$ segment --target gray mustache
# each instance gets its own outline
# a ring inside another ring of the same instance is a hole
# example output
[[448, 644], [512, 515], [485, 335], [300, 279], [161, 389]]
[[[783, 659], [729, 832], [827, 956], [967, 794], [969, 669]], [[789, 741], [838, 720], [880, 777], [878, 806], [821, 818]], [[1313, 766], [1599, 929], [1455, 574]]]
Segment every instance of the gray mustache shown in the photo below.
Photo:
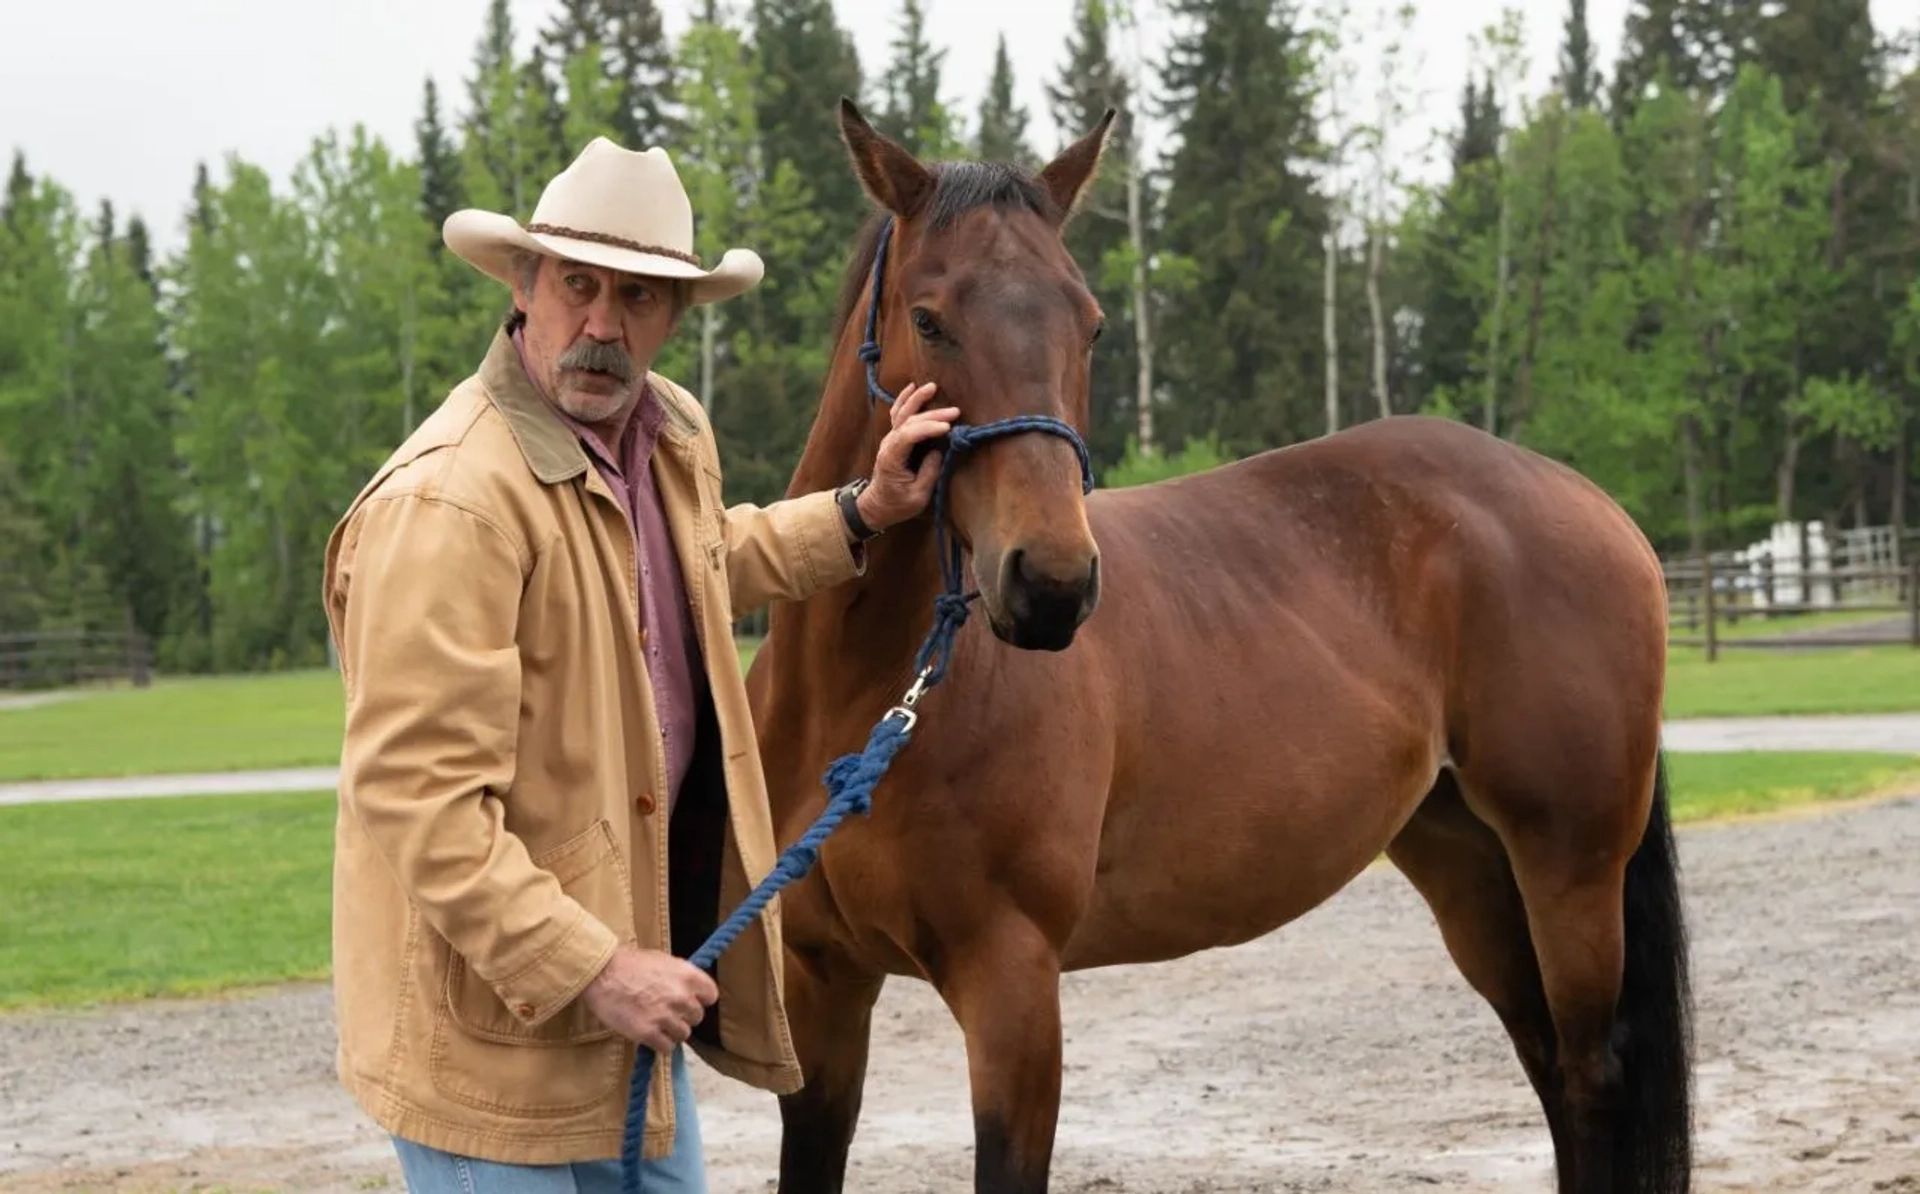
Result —
[[634, 364], [627, 352], [617, 344], [603, 343], [589, 339], [578, 342], [560, 358], [558, 365], [561, 370], [587, 370], [609, 374], [625, 382], [632, 382], [634, 375]]

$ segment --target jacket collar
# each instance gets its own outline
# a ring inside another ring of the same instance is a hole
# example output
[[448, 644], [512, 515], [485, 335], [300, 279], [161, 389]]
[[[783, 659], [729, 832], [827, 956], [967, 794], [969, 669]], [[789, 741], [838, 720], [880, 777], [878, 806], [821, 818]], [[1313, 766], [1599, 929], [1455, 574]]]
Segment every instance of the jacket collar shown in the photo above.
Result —
[[[576, 434], [538, 392], [527, 375], [508, 331], [503, 325], [497, 332], [479, 371], [483, 387], [504, 418], [531, 471], [543, 484], [557, 484], [587, 472], [590, 461]], [[665, 408], [666, 418], [661, 428], [662, 439], [685, 440], [694, 435], [696, 427], [675, 389], [649, 374], [649, 386]]]
[[587, 472], [589, 461], [574, 432], [566, 426], [534, 388], [523, 367], [508, 331], [504, 326], [497, 331], [480, 369], [481, 381], [490, 401], [500, 412], [532, 472], [542, 483], [552, 485]]

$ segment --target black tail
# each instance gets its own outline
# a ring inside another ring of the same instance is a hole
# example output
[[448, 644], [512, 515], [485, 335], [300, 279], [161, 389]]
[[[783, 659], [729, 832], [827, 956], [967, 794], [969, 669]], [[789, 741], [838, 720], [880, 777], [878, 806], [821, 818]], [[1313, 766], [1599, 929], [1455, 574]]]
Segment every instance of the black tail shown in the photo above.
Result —
[[1617, 1013], [1617, 1043], [1623, 1078], [1623, 1099], [1615, 1126], [1614, 1174], [1619, 1189], [1642, 1194], [1682, 1194], [1689, 1189], [1692, 1164], [1691, 1072], [1692, 1068], [1691, 997], [1687, 940], [1670, 815], [1665, 755], [1659, 759], [1653, 802], [1643, 839], [1626, 867], [1624, 898], [1625, 966]]

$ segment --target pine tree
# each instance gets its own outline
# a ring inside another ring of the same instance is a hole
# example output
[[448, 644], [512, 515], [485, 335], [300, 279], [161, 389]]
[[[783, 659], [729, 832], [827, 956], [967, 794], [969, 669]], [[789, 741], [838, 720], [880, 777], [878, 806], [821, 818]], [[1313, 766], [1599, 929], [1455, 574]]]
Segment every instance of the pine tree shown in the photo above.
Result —
[[[1138, 425], [1138, 357], [1128, 218], [1126, 173], [1135, 144], [1132, 131], [1134, 112], [1128, 81], [1112, 59], [1112, 17], [1105, 0], [1075, 0], [1073, 27], [1057, 79], [1045, 85], [1053, 123], [1062, 147], [1097, 124], [1108, 107], [1118, 111], [1101, 169], [1083, 199], [1079, 213], [1066, 229], [1065, 240], [1107, 317], [1107, 328], [1093, 351], [1090, 451], [1101, 470], [1119, 462]], [[1154, 207], [1150, 191], [1143, 199], [1149, 214]]]
[[422, 113], [415, 126], [417, 159], [421, 175], [420, 210], [430, 229], [428, 241], [430, 249], [436, 256], [445, 249], [438, 232], [446, 218], [464, 205], [458, 154], [442, 121], [435, 81], [429, 76], [424, 84]]
[[129, 221], [125, 237], [125, 248], [128, 264], [135, 274], [147, 287], [156, 302], [159, 298], [158, 279], [153, 269], [151, 240], [148, 228], [141, 216], [135, 215]]
[[882, 106], [874, 122], [875, 127], [924, 159], [940, 159], [956, 155], [958, 148], [951, 115], [941, 96], [941, 74], [947, 50], [933, 48], [926, 35], [924, 0], [904, 0], [892, 48], [894, 54], [881, 81]]
[[535, 45], [521, 71], [521, 114], [526, 123], [528, 152], [521, 168], [527, 173], [528, 194], [525, 201], [528, 213], [542, 186], [585, 145], [569, 144], [567, 106], [560, 92], [565, 64], [551, 59], [545, 47]]
[[849, 165], [835, 115], [840, 97], [861, 95], [861, 70], [851, 36], [836, 24], [831, 0], [753, 0], [750, 34], [755, 61], [755, 117], [760, 136], [760, 183], [764, 187], [784, 169], [791, 173], [792, 201], [807, 203], [818, 217], [817, 235], [798, 241], [777, 271], [778, 296], [766, 295], [767, 310], [759, 315], [765, 334], [792, 344], [826, 338], [831, 312], [817, 309], [831, 304], [831, 283], [824, 301], [806, 295], [812, 278], [838, 275], [853, 236], [871, 206]]
[[1635, 0], [1627, 16], [1612, 89], [1611, 117], [1617, 130], [1624, 130], [1637, 104], [1664, 71], [1683, 91], [1702, 86], [1717, 95], [1729, 87], [1740, 64], [1755, 56], [1761, 6], [1741, 0]]
[[508, 0], [489, 0], [483, 31], [475, 50], [472, 73], [467, 80], [467, 113], [465, 122], [469, 144], [477, 143], [494, 176], [503, 177], [509, 172], [503, 160], [506, 154], [493, 143], [504, 142], [510, 134], [510, 129], [497, 127], [500, 108], [511, 109], [511, 103], [502, 104], [500, 94], [503, 82], [511, 77], [515, 60], [514, 46], [515, 34]]
[[185, 597], [192, 586], [187, 531], [179, 506], [179, 474], [171, 448], [174, 399], [152, 285], [136, 271], [110, 203], [103, 202], [85, 267], [79, 279], [79, 319], [71, 368], [77, 408], [83, 413], [83, 429], [71, 480], [84, 507], [82, 536], [74, 543], [73, 563], [98, 582], [102, 606], [89, 614], [118, 630], [129, 621], [153, 640], [164, 636], [173, 619], [172, 602]]
[[1441, 192], [1423, 243], [1420, 364], [1425, 399], [1460, 405], [1475, 373], [1476, 341], [1486, 313], [1483, 287], [1473, 285], [1471, 247], [1488, 241], [1498, 217], [1499, 150], [1503, 127], [1492, 78], [1482, 86], [1469, 76], [1462, 95], [1458, 129], [1451, 141], [1451, 176]]
[[1175, 0], [1170, 9], [1184, 31], [1175, 38], [1162, 77], [1177, 140], [1168, 169], [1166, 246], [1192, 261], [1193, 285], [1171, 302], [1165, 319], [1166, 367], [1174, 394], [1165, 443], [1215, 431], [1233, 453], [1309, 438], [1325, 425], [1317, 384], [1324, 361], [1319, 327], [1321, 244], [1328, 214], [1305, 169], [1317, 150], [1307, 40], [1296, 26], [1294, 8], [1277, 0]]
[[1569, 14], [1565, 26], [1565, 36], [1560, 56], [1559, 87], [1570, 109], [1580, 110], [1592, 107], [1597, 100], [1602, 86], [1602, 79], [1595, 65], [1593, 49], [1588, 26], [1586, 0], [1570, 0]]
[[33, 185], [31, 176], [27, 170], [24, 152], [16, 149], [13, 159], [4, 200], [0, 200], [0, 223], [4, 223], [8, 228], [18, 232], [17, 222], [27, 208], [31, 198]]
[[987, 160], [1009, 161], [1030, 167], [1036, 165], [1034, 154], [1026, 143], [1028, 112], [1015, 99], [1015, 80], [1004, 34], [998, 39], [992, 75], [981, 106], [976, 147], [977, 156]]
[[540, 43], [552, 61], [563, 63], [568, 62], [592, 45], [604, 44], [607, 35], [602, 0], [558, 0], [558, 8], [548, 26], [541, 32]]
[[672, 113], [678, 101], [679, 83], [674, 73], [672, 48], [665, 34], [661, 12], [655, 0], [600, 0], [605, 44], [603, 62], [608, 77], [616, 85], [617, 105], [613, 119], [616, 141], [637, 150], [674, 141]]

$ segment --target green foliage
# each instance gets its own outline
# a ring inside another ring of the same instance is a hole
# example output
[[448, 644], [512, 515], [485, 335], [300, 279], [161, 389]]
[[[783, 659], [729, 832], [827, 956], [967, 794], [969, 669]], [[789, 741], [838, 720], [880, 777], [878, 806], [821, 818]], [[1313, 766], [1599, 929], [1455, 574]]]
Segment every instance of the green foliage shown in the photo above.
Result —
[[[1519, 91], [1517, 12], [1488, 33], [1449, 124], [1450, 170], [1436, 185], [1404, 185], [1388, 171], [1379, 199], [1328, 173], [1331, 137], [1402, 144], [1408, 129], [1323, 129], [1319, 115], [1355, 66], [1391, 57], [1362, 34], [1330, 41], [1295, 0], [1170, 0], [1166, 53], [1136, 64], [1132, 5], [1080, 0], [1045, 87], [1058, 142], [1034, 144], [1003, 52], [960, 136], [923, 0], [901, 0], [890, 60], [868, 80], [832, 0], [704, 0], [670, 41], [656, 0], [562, 0], [525, 50], [507, 0], [488, 0], [463, 78], [425, 84], [410, 145], [389, 147], [359, 128], [321, 131], [284, 184], [239, 157], [200, 165], [176, 217], [185, 245], [161, 258], [142, 215], [87, 210], [15, 152], [0, 200], [0, 632], [58, 625], [142, 628], [165, 669], [286, 667], [327, 658], [315, 581], [326, 532], [365, 477], [476, 364], [509, 305], [506, 292], [443, 249], [440, 224], [463, 205], [529, 215], [543, 185], [593, 136], [669, 148], [692, 197], [701, 256], [750, 245], [768, 262], [766, 281], [741, 299], [693, 311], [656, 364], [707, 402], [726, 460], [728, 497], [767, 502], [788, 491], [836, 338], [834, 303], [854, 231], [873, 208], [848, 166], [835, 115], [842, 94], [930, 158], [972, 150], [1034, 163], [1119, 110], [1103, 167], [1064, 234], [1107, 322], [1090, 358], [1089, 447], [1108, 484], [1141, 484], [1318, 434], [1325, 424], [1322, 278], [1329, 225], [1344, 229], [1334, 248], [1341, 420], [1371, 417], [1372, 330], [1360, 217], [1386, 258], [1378, 276], [1392, 406], [1482, 423], [1491, 394], [1497, 431], [1577, 468], [1612, 494], [1664, 549], [1692, 541], [1738, 543], [1780, 517], [1886, 523], [1912, 508], [1920, 353], [1920, 74], [1875, 32], [1866, 0], [1788, 0], [1765, 6], [1635, 0], [1617, 62], [1595, 62], [1584, 0], [1568, 0], [1553, 89]], [[1153, 338], [1154, 453], [1139, 452], [1137, 278]], [[1354, 29], [1386, 30], [1398, 0], [1353, 0]], [[1370, 119], [1380, 97], [1341, 92], [1341, 116]], [[1137, 123], [1149, 105], [1165, 137], [1143, 147]]]
[[[1075, 0], [1074, 25], [1058, 75], [1045, 85], [1053, 121], [1060, 134], [1055, 152], [1093, 128], [1110, 106], [1117, 114], [1100, 171], [1083, 196], [1080, 209], [1065, 231], [1066, 246], [1087, 279], [1106, 318], [1107, 331], [1094, 346], [1091, 367], [1091, 404], [1088, 446], [1097, 467], [1118, 459], [1137, 424], [1138, 363], [1137, 332], [1132, 283], [1135, 254], [1129, 236], [1127, 176], [1136, 149], [1135, 104], [1128, 80], [1114, 60], [1115, 29], [1109, 5], [1102, 0]], [[1155, 177], [1141, 178], [1140, 200], [1148, 226], [1157, 228], [1160, 193]]]
[[1170, 397], [1162, 432], [1168, 443], [1214, 431], [1236, 450], [1277, 445], [1299, 437], [1318, 409], [1321, 240], [1328, 206], [1309, 174], [1320, 154], [1312, 118], [1316, 81], [1309, 43], [1291, 7], [1268, 0], [1176, 0], [1170, 7], [1181, 31], [1172, 44], [1160, 82], [1180, 134], [1170, 156], [1161, 245], [1192, 262], [1193, 285], [1170, 303], [1161, 326]]
[[1027, 143], [1027, 112], [1014, 98], [1014, 78], [1005, 38], [1003, 33], [997, 43], [993, 69], [982, 103], [974, 148], [974, 155], [987, 160], [1015, 162], [1032, 168], [1038, 165]]
[[1119, 462], [1102, 473], [1101, 484], [1109, 489], [1141, 485], [1202, 472], [1227, 463], [1232, 459], [1222, 448], [1216, 435], [1210, 434], [1202, 438], [1187, 440], [1178, 454], [1160, 453], [1142, 454], [1137, 439], [1129, 437], [1124, 455]]
[[879, 83], [879, 110], [874, 119], [874, 127], [925, 160], [942, 160], [959, 156], [963, 151], [956, 120], [942, 93], [941, 75], [947, 51], [932, 46], [927, 39], [925, 0], [901, 0], [900, 16], [892, 46], [893, 57]]

